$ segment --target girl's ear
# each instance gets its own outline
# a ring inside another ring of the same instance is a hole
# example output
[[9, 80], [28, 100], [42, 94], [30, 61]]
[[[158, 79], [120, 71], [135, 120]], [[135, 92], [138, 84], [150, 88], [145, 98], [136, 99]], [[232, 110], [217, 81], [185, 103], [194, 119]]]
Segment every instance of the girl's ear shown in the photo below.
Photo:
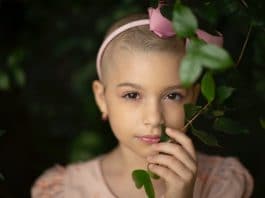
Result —
[[104, 86], [100, 81], [96, 80], [94, 81], [93, 82], [92, 87], [94, 95], [95, 100], [97, 104], [97, 105], [102, 113], [108, 113], [107, 110], [106, 103], [105, 99]]
[[192, 94], [191, 103], [195, 105], [197, 102], [198, 97], [200, 93], [200, 84], [196, 83], [198, 84], [195, 84], [192, 88]]

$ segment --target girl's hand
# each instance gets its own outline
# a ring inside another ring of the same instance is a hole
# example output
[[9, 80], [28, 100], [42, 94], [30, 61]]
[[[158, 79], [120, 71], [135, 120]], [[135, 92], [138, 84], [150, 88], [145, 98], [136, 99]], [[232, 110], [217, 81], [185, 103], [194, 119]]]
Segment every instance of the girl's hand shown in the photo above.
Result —
[[147, 159], [150, 164], [149, 169], [164, 179], [166, 183], [166, 187], [165, 198], [193, 198], [193, 191], [196, 178], [197, 168], [197, 164], [196, 153], [191, 139], [187, 137], [184, 133], [173, 129], [167, 128], [165, 133], [177, 143], [171, 143], [165, 142], [152, 145], [154, 151], [158, 153], [156, 155], [148, 157]]

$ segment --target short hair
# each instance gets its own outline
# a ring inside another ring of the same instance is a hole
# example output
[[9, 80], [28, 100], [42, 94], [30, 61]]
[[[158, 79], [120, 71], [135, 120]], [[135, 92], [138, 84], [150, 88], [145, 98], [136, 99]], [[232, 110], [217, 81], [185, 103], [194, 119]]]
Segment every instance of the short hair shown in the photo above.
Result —
[[[115, 57], [117, 49], [124, 49], [137, 50], [145, 52], [156, 51], [175, 53], [177, 55], [183, 55], [185, 52], [185, 40], [178, 37], [174, 36], [167, 38], [161, 38], [154, 33], [149, 29], [149, 25], [143, 25], [141, 26], [133, 27], [121, 33], [112, 40], [107, 46], [102, 56], [102, 62], [101, 69], [103, 79], [107, 69], [111, 69], [112, 65], [111, 64], [111, 59]], [[144, 14], [135, 14], [123, 18], [119, 20], [110, 27], [107, 32], [106, 37], [111, 33], [121, 26], [133, 21], [144, 19], [148, 19], [148, 15]]]

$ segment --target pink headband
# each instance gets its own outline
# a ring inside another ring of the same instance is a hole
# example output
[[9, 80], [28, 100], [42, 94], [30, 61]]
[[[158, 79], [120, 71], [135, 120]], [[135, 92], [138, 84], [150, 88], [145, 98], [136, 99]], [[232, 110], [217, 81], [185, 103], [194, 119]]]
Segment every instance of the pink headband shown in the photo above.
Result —
[[[97, 73], [100, 80], [101, 78], [101, 62], [104, 51], [108, 44], [117, 36], [121, 33], [125, 31], [134, 27], [140, 26], [147, 25], [149, 24], [149, 28], [151, 32], [152, 31], [161, 38], [167, 38], [176, 35], [176, 32], [175, 32], [173, 27], [171, 21], [166, 18], [161, 14], [160, 9], [161, 5], [159, 5], [158, 8], [154, 9], [155, 8], [149, 8], [148, 11], [149, 15], [149, 19], [143, 19], [130, 22], [118, 28], [114, 31], [105, 39], [100, 48], [97, 55]], [[220, 36], [214, 36], [202, 30], [198, 29], [196, 32], [198, 37], [208, 43], [213, 44], [214, 44], [221, 47], [223, 44], [223, 38], [221, 34], [219, 33]]]

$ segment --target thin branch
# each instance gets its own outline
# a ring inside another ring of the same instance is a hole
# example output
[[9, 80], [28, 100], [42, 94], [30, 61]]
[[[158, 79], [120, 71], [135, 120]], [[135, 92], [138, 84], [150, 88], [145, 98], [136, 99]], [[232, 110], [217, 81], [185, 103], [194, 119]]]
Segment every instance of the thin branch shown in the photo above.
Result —
[[[182, 127], [181, 131], [185, 130], [188, 126], [192, 124], [192, 123], [203, 111], [207, 109], [207, 108], [211, 103], [212, 102], [208, 102], [205, 106], [196, 113], [192, 118], [192, 119], [189, 120], [189, 122], [187, 122], [183, 128]], [[173, 139], [169, 138], [170, 139], [166, 141], [169, 143], [175, 143], [179, 144]]]
[[249, 25], [249, 26], [247, 35], [242, 48], [240, 54], [240, 55], [237, 61], [236, 66], [237, 67], [242, 59], [244, 53], [249, 39], [252, 28], [252, 24]]
[[248, 8], [248, 5], [245, 0], [240, 0], [241, 3], [247, 8]]
[[185, 129], [199, 116], [203, 111], [207, 109], [207, 108], [211, 103], [212, 102], [208, 102], [202, 109], [199, 109], [201, 110], [197, 112], [192, 118], [193, 119], [191, 119], [187, 122], [183, 128], [184, 129]]

